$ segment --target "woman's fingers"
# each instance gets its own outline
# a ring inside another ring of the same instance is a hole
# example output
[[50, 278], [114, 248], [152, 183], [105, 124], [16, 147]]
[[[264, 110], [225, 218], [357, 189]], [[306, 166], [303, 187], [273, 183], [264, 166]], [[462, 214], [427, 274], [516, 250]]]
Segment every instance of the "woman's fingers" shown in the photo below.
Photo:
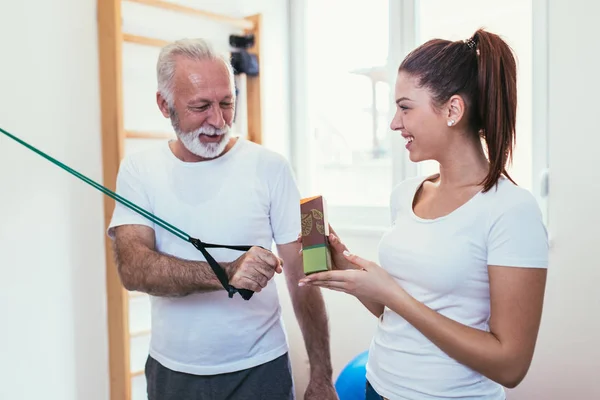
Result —
[[311, 284], [311, 286], [315, 286], [332, 290], [348, 293], [348, 286], [347, 282], [325, 281], [318, 281], [320, 282], [315, 282]]
[[367, 270], [371, 268], [373, 264], [372, 262], [364, 259], [356, 255], [352, 254], [348, 251], [347, 250], [343, 252], [344, 257], [350, 262], [355, 265], [363, 269]]
[[330, 223], [328, 228], [331, 235], [332, 234], [336, 236], [337, 236], [337, 234], [333, 228], [332, 227]]
[[349, 250], [347, 248], [334, 233], [329, 235], [329, 240], [330, 246], [334, 252], [338, 253], [342, 253], [347, 250]]
[[319, 272], [310, 275], [304, 278], [299, 281], [299, 286], [303, 286], [307, 284], [314, 284], [318, 282], [344, 282], [348, 280], [348, 276], [344, 273], [347, 271], [340, 271], [337, 270], [333, 271]]

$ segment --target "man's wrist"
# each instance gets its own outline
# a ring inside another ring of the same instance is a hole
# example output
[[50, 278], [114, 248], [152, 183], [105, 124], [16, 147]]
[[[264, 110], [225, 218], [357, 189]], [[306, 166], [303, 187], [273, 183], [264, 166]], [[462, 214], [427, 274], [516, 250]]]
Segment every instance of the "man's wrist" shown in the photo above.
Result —
[[218, 264], [222, 267], [226, 274], [228, 278], [228, 281], [232, 281], [231, 280], [235, 272], [235, 269], [232, 262], [221, 262]]
[[331, 366], [324, 366], [320, 365], [322, 366], [312, 367], [310, 369], [310, 379], [313, 380], [317, 380], [321, 379], [332, 380], [333, 373], [332, 368]]

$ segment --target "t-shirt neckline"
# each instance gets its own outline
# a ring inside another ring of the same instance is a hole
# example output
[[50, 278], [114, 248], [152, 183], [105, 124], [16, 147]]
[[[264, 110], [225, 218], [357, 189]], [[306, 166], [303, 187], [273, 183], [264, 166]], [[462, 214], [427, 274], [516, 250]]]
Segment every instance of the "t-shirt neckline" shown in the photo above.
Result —
[[163, 149], [167, 153], [167, 157], [174, 163], [180, 166], [188, 168], [200, 168], [203, 166], [214, 165], [222, 163], [227, 161], [235, 153], [239, 151], [239, 148], [243, 146], [244, 138], [240, 136], [234, 137], [232, 138], [237, 138], [233, 146], [223, 155], [219, 157], [213, 159], [195, 162], [190, 162], [181, 160], [175, 155], [171, 149], [169, 143], [173, 140], [166, 141], [165, 145]]
[[445, 215], [435, 218], [430, 219], [421, 217], [416, 214], [413, 206], [415, 197], [417, 193], [425, 182], [425, 181], [430, 180], [435, 177], [439, 176], [439, 173], [435, 173], [437, 174], [429, 175], [422, 179], [418, 180], [417, 184], [411, 192], [411, 196], [409, 196], [409, 208], [411, 217], [415, 220], [422, 223], [434, 223], [442, 221], [451, 217], [459, 213], [471, 203], [481, 196], [483, 192], [482, 189], [480, 190], [474, 195], [464, 203], [449, 213]]

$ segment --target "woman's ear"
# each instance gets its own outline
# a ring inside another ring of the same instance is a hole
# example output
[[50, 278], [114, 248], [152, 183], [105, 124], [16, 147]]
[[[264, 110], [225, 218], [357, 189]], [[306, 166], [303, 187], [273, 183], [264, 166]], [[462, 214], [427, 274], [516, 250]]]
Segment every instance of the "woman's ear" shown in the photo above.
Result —
[[460, 95], [453, 95], [449, 100], [447, 104], [447, 123], [449, 127], [457, 125], [463, 118], [465, 114], [465, 103], [463, 99]]

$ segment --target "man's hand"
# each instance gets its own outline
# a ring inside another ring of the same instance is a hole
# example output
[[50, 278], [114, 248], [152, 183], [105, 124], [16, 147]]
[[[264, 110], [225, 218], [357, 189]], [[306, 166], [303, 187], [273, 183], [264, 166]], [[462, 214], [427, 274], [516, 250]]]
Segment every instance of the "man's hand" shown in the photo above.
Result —
[[230, 284], [238, 289], [247, 289], [256, 292], [260, 292], [269, 282], [276, 272], [282, 273], [283, 260], [277, 257], [271, 252], [259, 247], [253, 247], [237, 259], [228, 265], [227, 270], [230, 280]]
[[330, 378], [324, 377], [314, 377], [310, 379], [310, 380], [304, 395], [304, 400], [339, 400], [339, 399], [332, 382]]

